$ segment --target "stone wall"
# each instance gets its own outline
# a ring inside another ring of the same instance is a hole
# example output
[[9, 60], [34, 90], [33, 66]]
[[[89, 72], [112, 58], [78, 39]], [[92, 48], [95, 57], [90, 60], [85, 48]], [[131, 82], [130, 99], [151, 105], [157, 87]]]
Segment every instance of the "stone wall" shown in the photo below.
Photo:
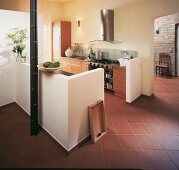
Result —
[[[155, 66], [157, 62], [158, 64], [159, 53], [167, 53], [169, 54], [171, 58], [171, 62], [170, 71], [171, 76], [175, 76], [176, 65], [175, 62], [176, 62], [175, 55], [175, 26], [178, 22], [179, 24], [179, 14], [173, 14], [175, 15], [170, 15], [158, 18], [154, 21], [154, 59]], [[156, 31], [158, 28], [158, 32]]]

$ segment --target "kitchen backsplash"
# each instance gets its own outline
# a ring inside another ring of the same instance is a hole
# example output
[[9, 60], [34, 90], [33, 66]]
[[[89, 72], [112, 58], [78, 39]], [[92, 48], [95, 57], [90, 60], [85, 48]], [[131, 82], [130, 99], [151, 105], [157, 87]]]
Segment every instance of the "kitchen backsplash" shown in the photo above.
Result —
[[[103, 53], [103, 58], [105, 59], [116, 60], [120, 58], [124, 58], [126, 55], [126, 57], [128, 56], [132, 56], [132, 58], [134, 58], [138, 57], [138, 52], [133, 50], [126, 50], [114, 49], [98, 48], [92, 48], [94, 52], [95, 51], [101, 50]], [[79, 47], [79, 49], [75, 49], [74, 45], [72, 48], [72, 49], [74, 52], [74, 54], [72, 55], [77, 56], [84, 56], [86, 58], [88, 57], [90, 50], [91, 49], [86, 49], [82, 47]]]

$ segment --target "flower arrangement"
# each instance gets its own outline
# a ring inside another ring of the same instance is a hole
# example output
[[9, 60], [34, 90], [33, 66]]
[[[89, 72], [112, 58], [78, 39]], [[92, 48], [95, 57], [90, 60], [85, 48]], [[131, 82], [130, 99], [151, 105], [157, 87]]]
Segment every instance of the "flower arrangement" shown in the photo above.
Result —
[[19, 60], [19, 56], [21, 58], [26, 57], [22, 55], [22, 53], [26, 46], [24, 42], [28, 39], [28, 35], [27, 34], [28, 30], [27, 29], [23, 29], [13, 28], [13, 30], [12, 28], [8, 34], [7, 32], [7, 38], [10, 42], [9, 45], [12, 46], [12, 51], [16, 56], [16, 60], [17, 62]]

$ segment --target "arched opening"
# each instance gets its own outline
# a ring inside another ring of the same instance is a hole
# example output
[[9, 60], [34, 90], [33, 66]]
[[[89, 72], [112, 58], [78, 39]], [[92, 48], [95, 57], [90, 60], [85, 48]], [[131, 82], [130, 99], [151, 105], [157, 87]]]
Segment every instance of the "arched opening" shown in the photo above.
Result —
[[156, 74], [156, 76], [169, 77], [174, 77], [178, 76], [178, 66], [177, 61], [178, 63], [177, 52], [177, 29], [178, 31], [176, 24], [179, 23], [179, 14], [170, 14], [172, 15], [163, 16], [158, 18], [154, 20], [154, 71]]

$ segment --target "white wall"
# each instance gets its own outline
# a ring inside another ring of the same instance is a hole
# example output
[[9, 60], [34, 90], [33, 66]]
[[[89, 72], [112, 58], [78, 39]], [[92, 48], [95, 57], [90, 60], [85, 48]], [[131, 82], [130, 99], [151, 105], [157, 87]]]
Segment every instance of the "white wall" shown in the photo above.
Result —
[[68, 79], [65, 78], [65, 76], [56, 74], [44, 74], [46, 73], [40, 71], [39, 80], [39, 93], [40, 101], [39, 99], [40, 115], [40, 123], [45, 130], [55, 139], [60, 143], [63, 147], [68, 149], [68, 97]]
[[70, 150], [79, 143], [86, 137], [90, 134], [88, 112], [88, 106], [95, 103], [100, 99], [104, 100], [104, 69], [96, 69], [68, 77], [60, 74], [51, 74], [40, 72], [40, 83], [39, 87], [40, 93], [40, 123], [45, 130], [55, 139], [67, 150]]
[[[25, 64], [17, 63], [15, 62], [15, 56], [12, 51], [11, 47], [7, 45], [6, 34], [7, 33], [13, 28], [18, 28], [22, 29], [27, 28], [29, 36], [30, 36], [30, 17], [29, 13], [23, 12], [4, 10], [0, 10], [0, 26], [1, 24], [0, 31], [0, 77], [0, 106], [16, 101], [16, 98], [17, 97], [17, 103], [21, 105], [26, 112], [28, 113], [30, 112], [29, 105], [27, 104], [30, 99], [30, 87], [28, 90], [28, 88], [30, 84], [30, 71], [23, 65]], [[40, 62], [44, 60], [43, 53], [44, 53], [43, 42], [43, 20], [42, 16], [38, 15], [39, 28], [38, 26], [39, 34], [38, 38], [39, 40], [39, 46], [38, 50], [39, 56], [39, 60]], [[26, 42], [26, 47], [24, 51], [24, 55], [25, 53], [27, 57], [27, 63], [31, 62], [30, 61], [30, 37]], [[3, 59], [7, 60], [7, 63], [2, 63]], [[15, 91], [16, 91], [16, 95], [18, 96], [14, 97], [15, 95]], [[19, 66], [17, 67], [16, 68], [16, 63]]]
[[[7, 45], [8, 42], [6, 38], [6, 34], [10, 32], [10, 30], [14, 28], [25, 29], [27, 28], [28, 30], [28, 34], [30, 37], [30, 18], [29, 13], [20, 12], [14, 11], [4, 10], [0, 10], [0, 26], [1, 24], [0, 31], [0, 46], [7, 49], [12, 50], [12, 47]], [[30, 51], [30, 38], [29, 38], [25, 41], [26, 47], [23, 53], [27, 56], [27, 60], [29, 61]], [[13, 56], [13, 53], [12, 54]]]
[[2, 106], [11, 103], [15, 101], [15, 72], [14, 59], [11, 55], [11, 54], [8, 50], [1, 48], [0, 49], [0, 106]]
[[[11, 29], [16, 28], [23, 29], [27, 28], [28, 30], [28, 34], [29, 38], [25, 41], [26, 47], [24, 51], [23, 50], [23, 55], [25, 55], [27, 59], [27, 63], [30, 63], [30, 14], [26, 12], [13, 11], [7, 10], [0, 10], [0, 26], [1, 24], [0, 31], [0, 47], [2, 47], [6, 49], [12, 50], [12, 47], [7, 45], [8, 43], [7, 39], [6, 38], [6, 34], [10, 32]], [[39, 62], [45, 61], [44, 60], [44, 58], [49, 58], [48, 52], [45, 48], [44, 50], [43, 44], [45, 39], [45, 34], [46, 32], [42, 30], [46, 28], [43, 27], [43, 19], [42, 15], [38, 15], [38, 54]], [[15, 57], [13, 53], [10, 54]], [[4, 17], [5, 16], [7, 17]], [[12, 22], [9, 22], [10, 21]]]
[[16, 75], [15, 76], [15, 101], [24, 111], [30, 115], [30, 65], [27, 63], [16, 63], [15, 68]]
[[127, 61], [126, 66], [126, 102], [132, 103], [131, 102], [133, 101], [141, 95], [141, 60], [138, 56], [137, 58], [133, 59]]
[[97, 70], [93, 70], [89, 72], [85, 72], [81, 74], [78, 74], [69, 78], [68, 91], [69, 89], [68, 100], [69, 115], [68, 119], [69, 127], [68, 134], [69, 132], [69, 150], [73, 148], [75, 145], [79, 143], [90, 134], [89, 124], [88, 111], [88, 106], [95, 103], [100, 99], [104, 101], [104, 71], [103, 69], [99, 69]]

